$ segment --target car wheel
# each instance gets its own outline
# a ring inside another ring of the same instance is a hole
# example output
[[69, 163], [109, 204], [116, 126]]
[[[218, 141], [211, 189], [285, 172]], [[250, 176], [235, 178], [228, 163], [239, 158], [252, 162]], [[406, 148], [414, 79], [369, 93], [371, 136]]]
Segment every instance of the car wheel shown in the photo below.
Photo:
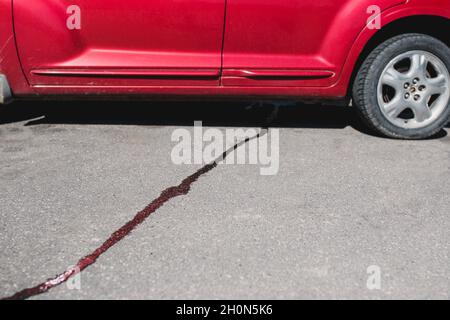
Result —
[[364, 121], [373, 129], [387, 137], [402, 139], [422, 139], [432, 137], [442, 130], [449, 120], [450, 116], [450, 48], [445, 44], [437, 39], [427, 35], [419, 34], [405, 34], [387, 40], [372, 51], [363, 63], [355, 79], [353, 87], [353, 101]]

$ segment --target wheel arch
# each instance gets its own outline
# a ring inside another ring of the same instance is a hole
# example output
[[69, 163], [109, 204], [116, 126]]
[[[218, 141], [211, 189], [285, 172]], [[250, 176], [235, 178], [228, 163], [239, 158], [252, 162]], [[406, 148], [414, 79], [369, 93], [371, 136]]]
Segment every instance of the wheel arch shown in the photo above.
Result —
[[[447, 34], [450, 30], [450, 12], [430, 12], [426, 10], [415, 10], [415, 12], [397, 12], [393, 14], [389, 12], [384, 18], [385, 23], [380, 30], [371, 30], [367, 27], [360, 35], [354, 45], [344, 68], [347, 68], [347, 76], [345, 70], [343, 73], [344, 80], [347, 86], [347, 97], [351, 97], [351, 93], [355, 78], [362, 64], [370, 53], [380, 44], [391, 38], [402, 34], [411, 33], [418, 33], [432, 36], [440, 40], [450, 47], [450, 39]], [[426, 14], [418, 14], [417, 12], [423, 12]]]

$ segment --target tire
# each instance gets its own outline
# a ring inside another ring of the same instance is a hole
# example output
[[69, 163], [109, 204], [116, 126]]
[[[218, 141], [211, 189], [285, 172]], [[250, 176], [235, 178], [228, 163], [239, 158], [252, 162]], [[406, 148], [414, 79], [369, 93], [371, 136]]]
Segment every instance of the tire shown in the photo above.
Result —
[[450, 120], [450, 49], [447, 45], [435, 38], [422, 34], [404, 34], [392, 38], [386, 41], [373, 50], [365, 60], [358, 71], [352, 89], [353, 102], [363, 121], [372, 129], [384, 136], [399, 139], [423, 139], [432, 137], [441, 131]]

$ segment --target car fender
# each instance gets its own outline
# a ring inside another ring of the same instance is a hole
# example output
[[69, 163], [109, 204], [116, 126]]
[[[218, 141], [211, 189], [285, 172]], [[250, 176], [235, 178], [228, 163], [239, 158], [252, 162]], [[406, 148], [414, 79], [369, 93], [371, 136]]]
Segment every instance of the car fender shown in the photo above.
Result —
[[13, 14], [13, 0], [0, 0], [0, 17], [1, 15], [0, 24], [0, 73], [4, 76], [11, 87], [14, 94], [32, 94], [33, 90], [29, 85], [24, 75], [19, 58], [17, 54], [16, 40], [14, 35]]
[[416, 5], [396, 6], [384, 11], [380, 13], [381, 29], [371, 29], [368, 25], [361, 31], [349, 52], [336, 87], [341, 94], [346, 94], [353, 74], [357, 66], [357, 62], [366, 46], [373, 37], [385, 27], [393, 22], [406, 18], [418, 16], [432, 16], [450, 19], [450, 9], [438, 8], [435, 6], [421, 4]]

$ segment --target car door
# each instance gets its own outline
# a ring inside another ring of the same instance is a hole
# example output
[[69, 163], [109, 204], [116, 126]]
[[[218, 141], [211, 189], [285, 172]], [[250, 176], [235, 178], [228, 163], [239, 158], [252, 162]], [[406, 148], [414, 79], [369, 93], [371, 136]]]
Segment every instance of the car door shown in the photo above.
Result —
[[224, 22], [225, 0], [20, 0], [13, 0], [15, 31], [19, 54], [25, 74], [32, 85], [85, 86], [127, 86], [218, 85], [220, 77], [222, 41]]
[[366, 25], [368, 20], [376, 14], [375, 8], [382, 10], [406, 0], [241, 0], [228, 0], [226, 20], [223, 59], [223, 85], [231, 86], [331, 86], [337, 79], [351, 46], [359, 33]]

